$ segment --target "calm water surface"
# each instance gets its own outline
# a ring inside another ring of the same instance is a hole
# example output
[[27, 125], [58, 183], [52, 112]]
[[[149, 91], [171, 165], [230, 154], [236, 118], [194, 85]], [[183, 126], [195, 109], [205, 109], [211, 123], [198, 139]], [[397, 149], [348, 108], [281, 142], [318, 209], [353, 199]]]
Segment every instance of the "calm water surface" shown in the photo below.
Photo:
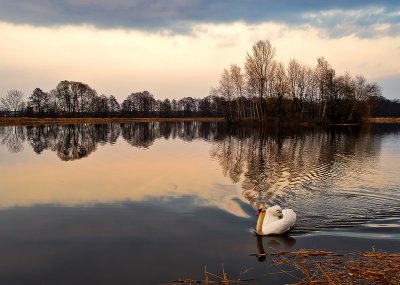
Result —
[[[0, 284], [160, 284], [182, 277], [201, 278], [204, 265], [209, 271], [220, 274], [222, 265], [232, 278], [256, 278], [260, 284], [280, 284], [297, 280], [279, 273], [269, 262], [248, 255], [277, 248], [325, 248], [341, 251], [381, 250], [400, 252], [400, 125], [372, 125], [364, 127], [344, 127], [327, 129], [309, 128], [275, 131], [271, 130], [230, 128], [221, 123], [133, 123], [128, 124], [44, 126], [24, 127], [0, 127]], [[261, 200], [295, 209], [299, 221], [288, 236], [258, 238], [250, 234], [256, 223], [254, 201]]]

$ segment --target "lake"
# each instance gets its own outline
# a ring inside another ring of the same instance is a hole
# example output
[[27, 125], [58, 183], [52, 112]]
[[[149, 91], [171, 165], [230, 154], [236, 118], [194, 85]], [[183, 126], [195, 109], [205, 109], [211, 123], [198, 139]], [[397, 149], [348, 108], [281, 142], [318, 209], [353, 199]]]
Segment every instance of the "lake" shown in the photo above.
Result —
[[[280, 272], [267, 261], [249, 255], [274, 249], [331, 249], [339, 252], [373, 250], [400, 252], [400, 124], [374, 124], [363, 126], [346, 126], [326, 128], [310, 127], [284, 129], [234, 128], [219, 122], [95, 124], [0, 127], [0, 284], [162, 284], [180, 278], [202, 279], [205, 265], [210, 272], [221, 275], [222, 264], [231, 278], [256, 278], [260, 284], [281, 284], [297, 280]], [[294, 209], [299, 219], [288, 235], [259, 238], [252, 234], [257, 219], [254, 204], [260, 200]]]

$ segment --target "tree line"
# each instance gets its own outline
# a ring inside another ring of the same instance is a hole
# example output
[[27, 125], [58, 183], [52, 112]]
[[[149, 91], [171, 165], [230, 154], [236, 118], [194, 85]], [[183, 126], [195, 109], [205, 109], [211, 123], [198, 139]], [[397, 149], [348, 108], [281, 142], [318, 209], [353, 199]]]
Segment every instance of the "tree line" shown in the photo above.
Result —
[[223, 70], [217, 87], [211, 89], [209, 95], [201, 99], [188, 97], [177, 100], [173, 99], [157, 100], [149, 91], [133, 92], [120, 104], [114, 96], [98, 95], [95, 89], [82, 82], [63, 80], [52, 90], [46, 92], [36, 87], [25, 103], [24, 94], [18, 90], [10, 90], [0, 101], [0, 115], [39, 117], [158, 117], [224, 117], [231, 122], [251, 122], [264, 123], [274, 121], [286, 123], [320, 122], [337, 123], [359, 122], [362, 118], [372, 116], [392, 117], [400, 116], [400, 100], [387, 100], [382, 96], [380, 85], [368, 82], [362, 74], [354, 76], [349, 73], [338, 75], [324, 57], [318, 58], [315, 67], [306, 66], [295, 59], [290, 60], [287, 66], [275, 59], [276, 50], [269, 41], [258, 41], [247, 54], [243, 69], [235, 64]]
[[154, 95], [147, 91], [131, 93], [120, 105], [114, 96], [98, 95], [96, 91], [87, 84], [79, 82], [65, 80], [57, 84], [56, 88], [48, 92], [46, 92], [39, 88], [34, 89], [26, 103], [23, 99], [24, 95], [20, 90], [11, 90], [6, 94], [5, 98], [1, 98], [2, 111], [3, 115], [38, 117], [139, 117], [143, 118], [160, 117], [222, 117], [222, 105], [221, 98], [211, 95], [201, 99], [186, 97], [179, 100], [172, 99], [158, 100], [154, 98]]

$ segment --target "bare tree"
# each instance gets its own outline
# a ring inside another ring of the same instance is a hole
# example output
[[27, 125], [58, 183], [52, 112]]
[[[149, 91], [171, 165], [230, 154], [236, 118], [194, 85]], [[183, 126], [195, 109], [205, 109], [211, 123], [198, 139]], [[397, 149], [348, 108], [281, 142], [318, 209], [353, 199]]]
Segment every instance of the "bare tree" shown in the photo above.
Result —
[[380, 86], [376, 83], [367, 83], [367, 82], [364, 76], [359, 75], [355, 77], [354, 82], [355, 86], [354, 87], [355, 89], [352, 97], [351, 98], [351, 111], [349, 116], [348, 121], [351, 121], [353, 119], [353, 115], [357, 106], [368, 101], [371, 97], [377, 96], [381, 96], [381, 90]]
[[232, 96], [236, 99], [237, 103], [237, 117], [240, 119], [244, 117], [244, 111], [242, 107], [243, 103], [244, 82], [244, 76], [241, 71], [240, 67], [234, 64], [230, 66], [230, 74], [231, 78], [234, 88], [234, 96]]
[[162, 101], [160, 105], [160, 117], [171, 117], [172, 108], [171, 101], [168, 99], [166, 99]]
[[222, 74], [221, 73], [221, 78], [220, 78], [218, 91], [220, 95], [224, 98], [228, 105], [228, 110], [225, 111], [228, 115], [228, 119], [231, 120], [233, 119], [232, 107], [231, 105], [232, 101], [232, 97], [234, 93], [234, 86], [230, 72], [226, 69], [225, 68]]
[[21, 111], [25, 105], [23, 101], [24, 94], [21, 91], [13, 89], [15, 90], [9, 90], [5, 98], [1, 98], [1, 102], [5, 110], [6, 110], [13, 113], [15, 116], [17, 111]]
[[96, 98], [96, 115], [103, 117], [107, 115], [110, 111], [108, 98], [104, 95], [100, 95], [100, 96]]
[[275, 70], [273, 78], [274, 78], [273, 91], [274, 96], [277, 100], [278, 110], [278, 117], [281, 118], [284, 116], [286, 112], [283, 112], [283, 100], [285, 97], [285, 95], [289, 93], [289, 83], [283, 63], [277, 63], [275, 69], [273, 70]]
[[121, 107], [116, 99], [113, 95], [110, 95], [108, 99], [108, 103], [111, 114], [111, 116], [115, 116], [116, 113], [120, 112], [121, 108]]
[[267, 88], [268, 86], [269, 76], [271, 73], [271, 68], [273, 64], [273, 60], [275, 55], [275, 50], [269, 41], [259, 41], [252, 47], [252, 53], [247, 55], [245, 66], [246, 74], [248, 78], [256, 88], [257, 94], [259, 98], [261, 107], [261, 115], [260, 119], [264, 119], [265, 114], [264, 99], [268, 92]]
[[303, 74], [302, 75], [303, 72], [301, 64], [296, 60], [295, 59], [291, 59], [288, 66], [287, 71], [288, 79], [290, 88], [290, 92], [292, 100], [292, 112], [295, 112], [296, 108], [297, 99], [302, 95], [299, 94], [303, 92], [301, 82], [301, 78]]
[[302, 121], [305, 111], [306, 107], [305, 106], [307, 105], [308, 116], [312, 119], [314, 119], [315, 113], [315, 105], [317, 101], [317, 95], [318, 93], [317, 86], [318, 88], [314, 69], [310, 67], [305, 67], [304, 73], [305, 72], [304, 78], [305, 82], [304, 99], [302, 103], [302, 107], [300, 117], [300, 121]]
[[316, 79], [318, 83], [319, 92], [320, 110], [320, 121], [324, 121], [326, 113], [327, 105], [332, 94], [331, 94], [334, 84], [335, 71], [331, 67], [329, 63], [327, 62], [325, 58], [321, 57], [317, 59], [318, 63], [316, 69]]

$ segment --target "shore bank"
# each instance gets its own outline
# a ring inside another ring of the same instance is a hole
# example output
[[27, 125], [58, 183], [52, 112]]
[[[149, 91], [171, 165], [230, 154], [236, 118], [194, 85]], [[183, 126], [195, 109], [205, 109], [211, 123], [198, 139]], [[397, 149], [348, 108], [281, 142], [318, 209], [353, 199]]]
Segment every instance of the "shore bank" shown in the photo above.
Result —
[[144, 122], [205, 122], [209, 122], [224, 121], [224, 118], [206, 118], [202, 117], [190, 118], [40, 118], [18, 117], [2, 117], [0, 120], [0, 126], [34, 125], [65, 124], [104, 124], [113, 123]]

